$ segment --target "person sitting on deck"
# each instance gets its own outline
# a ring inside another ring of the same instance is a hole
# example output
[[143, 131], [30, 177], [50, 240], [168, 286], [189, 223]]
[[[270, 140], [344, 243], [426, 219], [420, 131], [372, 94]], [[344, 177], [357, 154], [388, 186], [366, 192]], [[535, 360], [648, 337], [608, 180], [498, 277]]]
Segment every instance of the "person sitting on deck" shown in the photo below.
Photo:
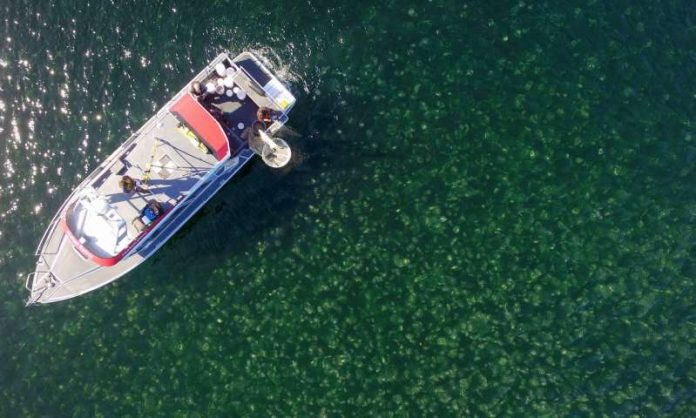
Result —
[[274, 116], [273, 112], [270, 108], [266, 107], [260, 107], [257, 111], [257, 117], [258, 121], [265, 122], [263, 123], [269, 124], [273, 122], [273, 118]]
[[138, 180], [134, 179], [127, 175], [123, 175], [119, 182], [119, 185], [122, 189], [124, 193], [131, 194], [134, 192], [143, 193], [147, 193], [148, 191], [142, 187], [141, 188], [142, 183]]
[[194, 81], [191, 85], [191, 92], [199, 101], [200, 102], [204, 102], [208, 97], [210, 92], [208, 92], [206, 86], [202, 84], [198, 81]]
[[132, 220], [132, 224], [138, 232], [142, 232], [146, 230], [149, 225], [154, 221], [161, 215], [163, 214], [163, 204], [153, 199], [149, 201], [145, 207], [142, 210], [139, 215]]
[[220, 108], [215, 105], [215, 97], [216, 93], [209, 91], [205, 84], [202, 84], [195, 80], [191, 85], [190, 91], [197, 99], [200, 104], [219, 122], [229, 129], [231, 129], [230, 122], [224, 117], [224, 113]]
[[194, 81], [191, 86], [191, 92], [198, 101], [214, 118], [219, 119], [223, 118], [223, 113], [221, 109], [215, 106], [215, 94], [208, 91], [206, 86], [197, 81]]
[[143, 209], [142, 214], [147, 220], [147, 224], [155, 220], [161, 215], [163, 211], [162, 204], [155, 200], [150, 200], [145, 208]]

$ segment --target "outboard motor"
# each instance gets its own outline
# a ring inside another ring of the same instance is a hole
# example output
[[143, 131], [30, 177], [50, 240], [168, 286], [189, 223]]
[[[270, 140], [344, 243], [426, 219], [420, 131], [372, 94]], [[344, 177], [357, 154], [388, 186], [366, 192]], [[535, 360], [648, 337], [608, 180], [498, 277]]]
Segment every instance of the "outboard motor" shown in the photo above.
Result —
[[263, 161], [269, 166], [275, 168], [279, 168], [287, 165], [291, 158], [291, 150], [286, 141], [280, 138], [272, 138], [262, 131], [260, 131], [260, 136], [264, 143], [261, 154]]
[[252, 149], [261, 156], [264, 163], [273, 168], [281, 168], [288, 164], [291, 158], [292, 154], [291, 150], [286, 141], [280, 138], [273, 138], [260, 128], [250, 143]]

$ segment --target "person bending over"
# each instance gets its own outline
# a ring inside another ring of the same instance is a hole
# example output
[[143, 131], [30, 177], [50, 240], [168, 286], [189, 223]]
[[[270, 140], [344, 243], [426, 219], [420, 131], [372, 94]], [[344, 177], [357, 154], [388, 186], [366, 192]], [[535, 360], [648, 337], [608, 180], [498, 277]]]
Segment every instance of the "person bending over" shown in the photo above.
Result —
[[124, 193], [131, 194], [134, 192], [143, 193], [149, 193], [146, 189], [142, 187], [142, 184], [140, 180], [134, 179], [127, 175], [123, 175], [119, 182], [119, 185], [122, 189]]

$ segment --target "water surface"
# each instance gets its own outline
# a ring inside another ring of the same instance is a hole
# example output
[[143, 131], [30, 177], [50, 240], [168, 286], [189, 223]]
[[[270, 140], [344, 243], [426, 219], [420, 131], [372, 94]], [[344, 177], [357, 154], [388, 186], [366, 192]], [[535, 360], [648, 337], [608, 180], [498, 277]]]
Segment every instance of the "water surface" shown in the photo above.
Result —
[[[0, 267], [0, 416], [114, 417], [315, 416], [696, 416], [695, 216], [696, 102], [694, 59], [696, 10], [686, 1], [498, 2], [424, 1], [287, 2], [217, 1], [194, 5], [181, 1], [12, 1], [0, 3]], [[286, 136], [299, 158], [290, 170], [272, 171], [259, 162], [225, 188], [151, 260], [111, 286], [67, 302], [24, 309], [23, 279], [33, 268], [33, 251], [50, 219], [73, 187], [221, 50], [253, 50], [286, 79], [298, 99]]]

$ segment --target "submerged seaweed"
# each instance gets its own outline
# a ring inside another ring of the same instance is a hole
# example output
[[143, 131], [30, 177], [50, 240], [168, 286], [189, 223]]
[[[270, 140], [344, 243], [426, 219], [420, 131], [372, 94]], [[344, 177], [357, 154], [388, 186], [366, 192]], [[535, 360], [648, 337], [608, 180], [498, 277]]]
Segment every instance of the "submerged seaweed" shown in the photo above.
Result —
[[[443, 1], [323, 5], [319, 2], [261, 4], [212, 2], [207, 5], [91, 2], [80, 7], [53, 0], [47, 8], [24, 1], [0, 7], [6, 17], [0, 23], [7, 47], [0, 52], [0, 156], [6, 172], [0, 180], [0, 264], [3, 274], [0, 314], [0, 416], [635, 416], [696, 416], [694, 218], [696, 214], [693, 69], [694, 9], [686, 2], [589, 2], [578, 6], [516, 2]], [[24, 310], [19, 279], [33, 267], [32, 248], [70, 188], [222, 48], [255, 50], [288, 79], [299, 98], [286, 138], [302, 159], [290, 170], [273, 172], [258, 162], [227, 186], [153, 259], [114, 285], [67, 302]]]

